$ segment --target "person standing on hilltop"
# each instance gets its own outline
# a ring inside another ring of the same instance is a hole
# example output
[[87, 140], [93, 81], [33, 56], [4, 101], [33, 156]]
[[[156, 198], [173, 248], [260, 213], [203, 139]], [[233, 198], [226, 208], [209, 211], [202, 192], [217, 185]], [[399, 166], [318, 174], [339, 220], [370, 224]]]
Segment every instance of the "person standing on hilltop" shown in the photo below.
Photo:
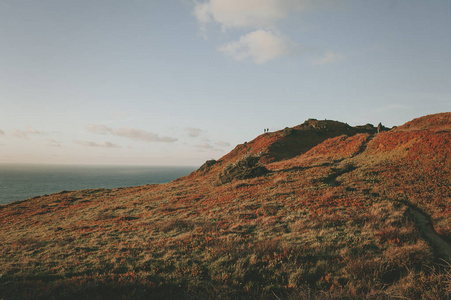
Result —
[[377, 133], [381, 133], [380, 132], [382, 129], [383, 125], [380, 123], [382, 122], [380, 122], [377, 127]]

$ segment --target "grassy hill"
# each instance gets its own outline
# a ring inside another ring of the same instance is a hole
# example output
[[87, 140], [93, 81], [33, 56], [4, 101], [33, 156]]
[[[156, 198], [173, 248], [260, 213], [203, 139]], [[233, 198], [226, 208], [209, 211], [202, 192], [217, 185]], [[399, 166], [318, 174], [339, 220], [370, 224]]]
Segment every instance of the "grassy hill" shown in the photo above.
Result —
[[252, 141], [240, 145], [218, 161], [208, 161], [198, 170], [187, 176], [166, 184], [126, 188], [63, 192], [0, 206], [0, 299], [332, 299], [451, 299], [451, 112], [418, 118], [399, 127], [377, 133], [372, 125], [354, 127], [335, 121], [309, 120], [299, 126], [261, 135]]

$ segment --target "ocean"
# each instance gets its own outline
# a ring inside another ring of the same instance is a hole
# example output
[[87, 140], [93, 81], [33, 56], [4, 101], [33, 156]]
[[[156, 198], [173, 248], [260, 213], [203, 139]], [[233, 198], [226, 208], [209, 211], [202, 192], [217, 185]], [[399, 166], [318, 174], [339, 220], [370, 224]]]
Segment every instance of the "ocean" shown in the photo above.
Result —
[[165, 183], [189, 174], [198, 167], [133, 166], [85, 166], [63, 165], [44, 165], [0, 164], [0, 205], [37, 196], [59, 192], [65, 190], [75, 190], [99, 188], [110, 188], [134, 186], [156, 183]]

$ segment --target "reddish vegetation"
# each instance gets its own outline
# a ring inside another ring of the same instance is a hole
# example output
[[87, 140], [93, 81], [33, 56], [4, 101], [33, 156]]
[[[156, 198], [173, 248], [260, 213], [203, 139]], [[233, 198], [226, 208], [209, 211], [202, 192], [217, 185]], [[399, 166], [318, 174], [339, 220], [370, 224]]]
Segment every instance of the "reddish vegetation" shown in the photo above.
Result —
[[[238, 299], [373, 298], [445, 299], [451, 297], [451, 276], [446, 262], [451, 232], [451, 113], [444, 113], [416, 119], [395, 129], [377, 134], [374, 126], [351, 127], [341, 122], [309, 120], [299, 126], [261, 135], [254, 140], [238, 146], [230, 153], [217, 161], [209, 161], [190, 175], [167, 184], [108, 190], [104, 189], [69, 192], [65, 192], [14, 203], [0, 207], [0, 299], [41, 298], [129, 299], [206, 298]], [[426, 236], [412, 210], [430, 219], [436, 231], [443, 236], [442, 247], [436, 247], [439, 237]]]
[[235, 162], [243, 156], [248, 154], [261, 155], [261, 162], [266, 163], [289, 159], [304, 153], [308, 151], [312, 148], [331, 138], [343, 135], [350, 136], [360, 133], [368, 133], [372, 134], [376, 133], [376, 129], [371, 125], [352, 127], [344, 123], [329, 120], [319, 121], [315, 119], [309, 119], [300, 125], [275, 132], [263, 134], [252, 141], [238, 146], [228, 154], [218, 161]]
[[429, 115], [423, 117], [417, 118], [399, 127], [394, 129], [395, 132], [400, 131], [426, 130], [433, 131], [450, 131], [450, 125], [451, 113], [442, 113], [440, 114]]

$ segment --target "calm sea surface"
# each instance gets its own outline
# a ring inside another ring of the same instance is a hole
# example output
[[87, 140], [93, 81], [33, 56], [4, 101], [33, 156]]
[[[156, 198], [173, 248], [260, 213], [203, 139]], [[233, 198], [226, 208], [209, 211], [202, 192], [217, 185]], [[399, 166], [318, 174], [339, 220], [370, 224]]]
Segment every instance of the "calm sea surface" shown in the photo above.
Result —
[[74, 190], [98, 188], [112, 188], [119, 187], [136, 186], [154, 183], [164, 183], [189, 174], [198, 167], [176, 167], [146, 166], [72, 166], [50, 165], [29, 165], [7, 164], [0, 164], [0, 204], [6, 204], [14, 201], [27, 199], [36, 196], [54, 193], [64, 190]]

